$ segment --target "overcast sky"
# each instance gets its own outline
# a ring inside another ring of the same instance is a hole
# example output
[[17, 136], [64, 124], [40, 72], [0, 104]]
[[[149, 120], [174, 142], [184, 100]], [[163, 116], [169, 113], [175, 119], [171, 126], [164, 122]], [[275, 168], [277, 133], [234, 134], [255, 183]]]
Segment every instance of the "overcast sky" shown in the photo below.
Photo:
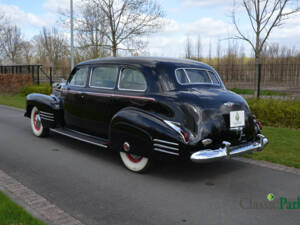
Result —
[[[204, 56], [208, 54], [208, 46], [210, 41], [215, 48], [217, 42], [221, 40], [222, 45], [226, 48], [227, 44], [225, 39], [233, 35], [234, 29], [232, 28], [230, 16], [232, 7], [232, 0], [157, 0], [166, 12], [166, 16], [164, 19], [168, 24], [163, 31], [150, 37], [147, 50], [150, 55], [180, 57], [184, 56], [184, 45], [187, 34], [192, 38], [200, 35], [202, 40]], [[14, 23], [21, 27], [26, 39], [30, 40], [34, 35], [38, 34], [43, 26], [51, 27], [56, 25], [58, 18], [57, 9], [61, 8], [65, 9], [69, 7], [69, 0], [0, 0], [0, 10], [4, 12], [10, 19]], [[269, 43], [277, 43], [290, 47], [294, 47], [300, 50], [300, 16], [299, 15], [290, 19], [285, 26], [278, 30], [273, 32]], [[247, 26], [247, 18], [242, 16], [245, 14], [242, 11], [239, 20], [245, 32], [250, 32], [250, 27]], [[245, 43], [245, 50], [249, 49]]]

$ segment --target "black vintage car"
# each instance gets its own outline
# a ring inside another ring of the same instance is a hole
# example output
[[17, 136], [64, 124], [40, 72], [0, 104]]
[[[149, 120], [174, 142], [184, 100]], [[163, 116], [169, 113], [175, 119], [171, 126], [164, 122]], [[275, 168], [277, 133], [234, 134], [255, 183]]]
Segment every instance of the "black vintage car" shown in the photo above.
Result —
[[125, 58], [112, 58], [98, 59], [82, 62], [75, 67], [66, 83], [54, 86], [52, 95], [33, 94], [27, 95], [27, 104], [25, 116], [31, 118], [32, 132], [37, 136], [46, 136], [50, 131], [119, 152], [123, 163], [129, 170], [137, 172], [144, 172], [155, 159], [177, 159], [188, 160], [198, 163], [224, 158], [228, 158], [245, 153], [263, 150], [269, 141], [261, 133], [261, 125], [251, 113], [247, 102], [241, 97], [226, 89], [219, 76], [213, 68], [197, 61], [163, 58], [137, 57], [127, 57]]

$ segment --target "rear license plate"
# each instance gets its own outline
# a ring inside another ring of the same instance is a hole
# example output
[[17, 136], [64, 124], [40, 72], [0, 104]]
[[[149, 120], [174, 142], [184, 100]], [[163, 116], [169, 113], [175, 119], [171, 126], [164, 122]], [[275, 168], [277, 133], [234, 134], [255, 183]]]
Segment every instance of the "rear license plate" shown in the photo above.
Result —
[[230, 125], [231, 129], [233, 127], [241, 127], [245, 126], [245, 115], [244, 111], [233, 111], [231, 112], [230, 113]]

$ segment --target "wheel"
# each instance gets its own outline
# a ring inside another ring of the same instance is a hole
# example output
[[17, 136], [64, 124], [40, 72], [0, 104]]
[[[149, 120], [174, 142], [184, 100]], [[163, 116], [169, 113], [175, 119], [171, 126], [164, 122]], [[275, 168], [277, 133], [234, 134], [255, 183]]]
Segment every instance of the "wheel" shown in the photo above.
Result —
[[[152, 162], [149, 158], [132, 154], [125, 152], [120, 151], [120, 156], [123, 163], [125, 167], [131, 171], [139, 173], [143, 173], [147, 171], [152, 163], [150, 162]], [[129, 145], [126, 141], [123, 145], [123, 147], [125, 151], [129, 151]]]
[[39, 112], [37, 107], [33, 107], [32, 111], [31, 112], [31, 124], [32, 130], [34, 135], [38, 137], [42, 137], [48, 135], [49, 131], [49, 129], [48, 128], [44, 128], [42, 124]]

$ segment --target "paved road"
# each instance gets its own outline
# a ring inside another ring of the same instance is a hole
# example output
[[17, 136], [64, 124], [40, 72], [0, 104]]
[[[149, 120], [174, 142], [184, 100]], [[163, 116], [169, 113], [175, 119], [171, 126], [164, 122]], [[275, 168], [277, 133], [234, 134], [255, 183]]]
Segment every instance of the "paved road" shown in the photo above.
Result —
[[[251, 225], [258, 224], [269, 225], [278, 224], [299, 224], [300, 218], [300, 210], [260, 209], [242, 209], [240, 203], [242, 199], [252, 199], [252, 202], [258, 204], [267, 202], [266, 195], [271, 192], [277, 196], [283, 196], [293, 200], [300, 195], [300, 180], [299, 176], [260, 167], [236, 161], [224, 161], [206, 165], [182, 164], [175, 163], [159, 164], [150, 174], [140, 175], [132, 173], [123, 168], [117, 156], [108, 150], [100, 150], [96, 147], [53, 134], [47, 138], [37, 138], [32, 135], [29, 120], [24, 118], [22, 112], [17, 111], [0, 106], [0, 169], [8, 174], [86, 224], [117, 225], [173, 225], [177, 224], [190, 225], [209, 224], [220, 225], [247, 224]], [[249, 207], [249, 200], [243, 200], [244, 207]]]

